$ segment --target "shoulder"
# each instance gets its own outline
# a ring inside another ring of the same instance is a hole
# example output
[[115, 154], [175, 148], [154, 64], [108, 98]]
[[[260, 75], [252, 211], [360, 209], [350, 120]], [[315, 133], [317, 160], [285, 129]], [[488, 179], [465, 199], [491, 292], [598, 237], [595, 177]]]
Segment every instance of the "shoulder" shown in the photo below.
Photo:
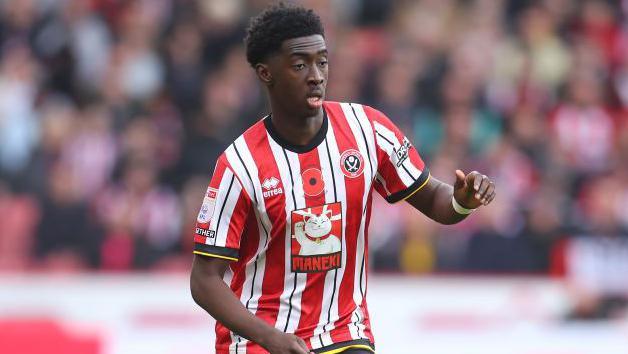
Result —
[[325, 101], [324, 106], [326, 110], [332, 119], [338, 119], [339, 116], [347, 119], [356, 116], [360, 118], [368, 119], [371, 123], [382, 119], [382, 117], [387, 117], [382, 112], [368, 105], [354, 102], [347, 102]]
[[227, 164], [229, 167], [229, 156], [238, 152], [245, 148], [259, 144], [259, 142], [267, 138], [266, 133], [266, 129], [263, 120], [269, 116], [264, 116], [257, 121], [231, 142], [222, 152], [217, 161]]

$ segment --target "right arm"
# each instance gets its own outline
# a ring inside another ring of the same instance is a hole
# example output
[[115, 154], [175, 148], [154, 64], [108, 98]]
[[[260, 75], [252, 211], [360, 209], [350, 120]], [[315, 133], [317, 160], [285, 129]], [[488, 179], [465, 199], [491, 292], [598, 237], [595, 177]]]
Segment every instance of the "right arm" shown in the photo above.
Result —
[[228, 260], [218, 258], [195, 255], [192, 268], [190, 282], [192, 296], [195, 302], [219, 322], [234, 332], [250, 340], [259, 344], [273, 354], [309, 354], [305, 341], [292, 334], [284, 333], [270, 326], [266, 322], [255, 316], [245, 308], [229, 287], [223, 282], [223, 276], [229, 264]]

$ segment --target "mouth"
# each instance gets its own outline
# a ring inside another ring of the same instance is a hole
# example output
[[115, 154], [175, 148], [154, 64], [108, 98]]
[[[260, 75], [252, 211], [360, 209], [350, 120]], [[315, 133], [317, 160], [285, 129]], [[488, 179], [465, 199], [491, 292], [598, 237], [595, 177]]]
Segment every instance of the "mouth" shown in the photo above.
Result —
[[317, 91], [310, 93], [307, 97], [307, 101], [309, 108], [313, 109], [317, 109], [321, 107], [322, 107], [323, 101], [323, 96], [322, 92], [318, 91]]

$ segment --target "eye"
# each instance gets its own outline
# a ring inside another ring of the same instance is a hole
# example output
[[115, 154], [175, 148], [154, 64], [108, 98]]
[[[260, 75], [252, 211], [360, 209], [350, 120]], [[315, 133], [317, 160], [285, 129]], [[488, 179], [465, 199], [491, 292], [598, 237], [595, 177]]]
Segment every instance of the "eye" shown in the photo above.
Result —
[[299, 71], [305, 68], [305, 64], [301, 63], [297, 64], [294, 64], [293, 67], [295, 70]]
[[323, 60], [319, 62], [319, 66], [324, 67], [326, 67], [328, 65], [328, 61], [327, 60]]

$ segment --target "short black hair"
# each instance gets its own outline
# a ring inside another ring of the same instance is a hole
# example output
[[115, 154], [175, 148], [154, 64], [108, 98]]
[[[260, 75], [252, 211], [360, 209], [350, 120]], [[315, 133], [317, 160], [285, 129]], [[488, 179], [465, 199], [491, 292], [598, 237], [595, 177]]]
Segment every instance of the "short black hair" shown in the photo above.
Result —
[[252, 67], [263, 61], [270, 55], [280, 50], [283, 41], [294, 38], [315, 35], [320, 35], [324, 37], [324, 31], [322, 23], [319, 16], [312, 10], [300, 6], [288, 5], [282, 2], [267, 8], [257, 16], [251, 19], [245, 40], [247, 60]]

